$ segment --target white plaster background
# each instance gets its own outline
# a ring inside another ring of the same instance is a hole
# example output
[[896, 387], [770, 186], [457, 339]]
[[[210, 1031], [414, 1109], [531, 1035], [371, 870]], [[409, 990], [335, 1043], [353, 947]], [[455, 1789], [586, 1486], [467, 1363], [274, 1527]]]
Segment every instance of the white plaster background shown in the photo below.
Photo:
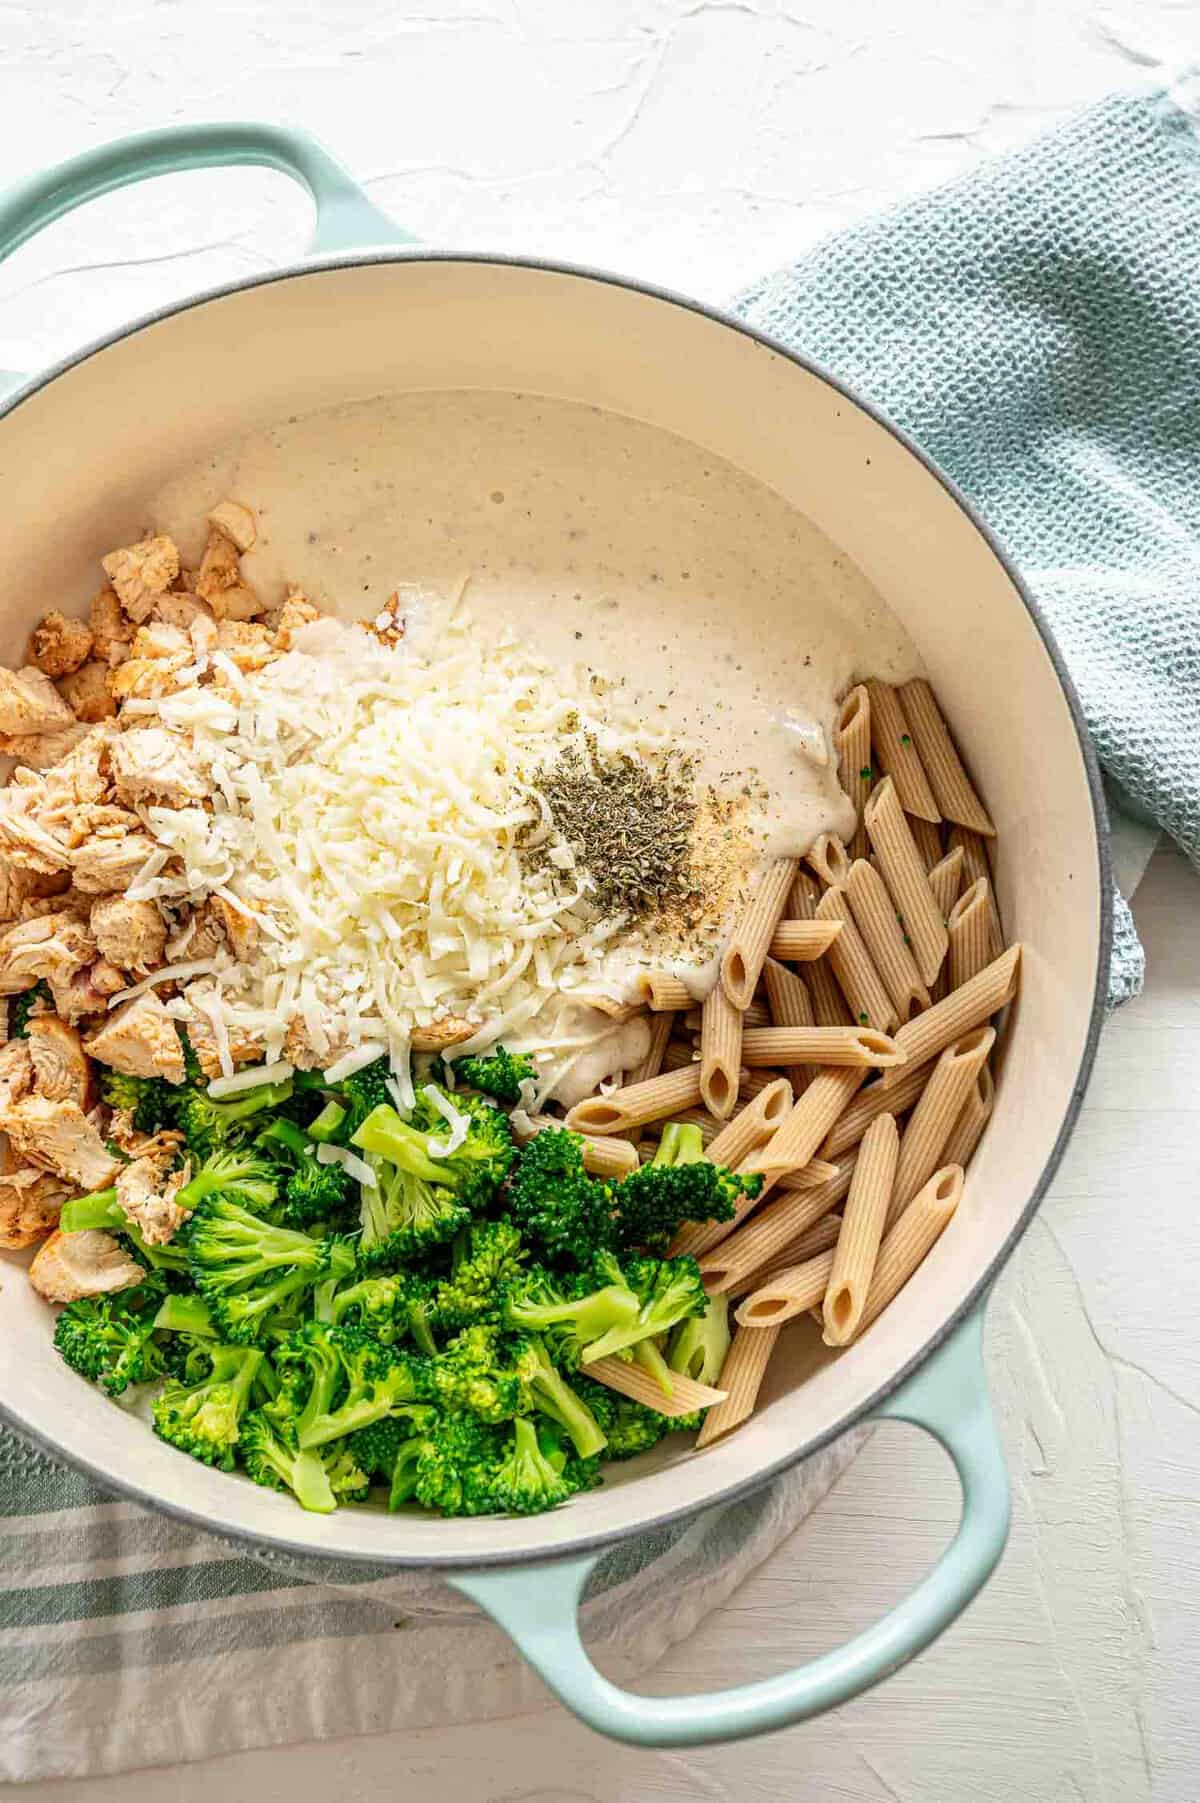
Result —
[[[404, 224], [433, 242], [576, 257], [718, 299], [817, 237], [1022, 141], [1103, 92], [1198, 53], [1196, 0], [1098, 6], [1083, 0], [756, 0], [326, 0], [325, 6], [181, 0], [0, 1], [0, 130], [6, 182], [125, 130], [177, 120], [263, 116], [309, 125]], [[1194, 1803], [1200, 1792], [1200, 1329], [1199, 1325], [1200, 883], [1172, 852], [1158, 854], [1135, 908], [1151, 955], [1150, 991], [1107, 1032], [1087, 1111], [1056, 1187], [1001, 1285], [989, 1324], [990, 1369], [1014, 1477], [1017, 1521], [1004, 1565], [982, 1599], [923, 1660], [881, 1689], [809, 1727], [750, 1745], [685, 1754], [638, 1753], [599, 1742], [555, 1709], [508, 1723], [325, 1745], [26, 1793], [47, 1803], [192, 1803], [192, 1799], [441, 1799], [455, 1803], [653, 1803], [657, 1799], [836, 1799], [840, 1803]], [[64, 222], [0, 268], [0, 366], [30, 370], [144, 309], [299, 251], [308, 203], [279, 176], [222, 171], [111, 198]], [[654, 1688], [679, 1691], [777, 1672], [862, 1626], [928, 1565], [950, 1532], [957, 1499], [941, 1457], [915, 1434], [887, 1428], [793, 1541], [655, 1675]]]

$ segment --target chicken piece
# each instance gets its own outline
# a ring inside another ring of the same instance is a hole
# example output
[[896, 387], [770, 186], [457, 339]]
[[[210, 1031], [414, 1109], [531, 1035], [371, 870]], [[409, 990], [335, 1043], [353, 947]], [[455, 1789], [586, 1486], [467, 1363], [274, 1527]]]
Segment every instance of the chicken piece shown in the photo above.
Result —
[[75, 723], [75, 717], [48, 677], [35, 666], [29, 665], [16, 672], [0, 667], [0, 733], [10, 736], [23, 737], [50, 732]]
[[72, 909], [59, 908], [53, 912], [10, 926], [0, 937], [0, 995], [17, 994], [29, 988], [40, 979], [56, 984], [67, 984], [74, 975], [95, 959], [98, 948], [90, 930]]
[[167, 1244], [192, 1211], [181, 1207], [174, 1199], [190, 1175], [190, 1166], [186, 1164], [177, 1172], [167, 1172], [165, 1160], [144, 1154], [120, 1168], [116, 1182], [117, 1198], [127, 1218], [137, 1227], [148, 1244]]
[[109, 665], [98, 660], [89, 660], [78, 669], [60, 679], [56, 685], [60, 694], [73, 711], [80, 722], [92, 724], [109, 718], [116, 714], [116, 702], [110, 691], [108, 681]]
[[101, 955], [114, 966], [144, 975], [163, 962], [166, 939], [166, 927], [158, 908], [152, 901], [130, 900], [119, 893], [96, 900], [91, 907], [90, 925]]
[[146, 727], [122, 734], [114, 742], [111, 752], [111, 768], [118, 799], [130, 804], [144, 802], [175, 807], [207, 798], [211, 786], [183, 736], [158, 727]]
[[13, 925], [44, 917], [57, 911], [63, 906], [67, 898], [62, 891], [48, 896], [28, 895], [20, 904], [16, 920], [6, 924]]
[[33, 899], [52, 899], [53, 895], [68, 883], [69, 877], [66, 872], [58, 872], [52, 875], [39, 875], [21, 867], [0, 853], [0, 921], [11, 922], [19, 916], [26, 903]]
[[248, 958], [258, 943], [258, 922], [250, 915], [226, 900], [223, 895], [213, 895], [211, 899], [212, 908], [221, 924], [221, 930], [229, 947], [235, 958]]
[[216, 649], [226, 654], [240, 672], [247, 673], [260, 669], [277, 655], [271, 633], [266, 627], [255, 622], [228, 619], [220, 622], [217, 631]]
[[184, 1135], [174, 1130], [165, 1129], [153, 1135], [147, 1135], [134, 1127], [132, 1111], [115, 1109], [110, 1116], [107, 1137], [132, 1158], [148, 1157], [159, 1160], [165, 1168], [170, 1165], [184, 1141]]
[[112, 1185], [120, 1163], [106, 1147], [97, 1128], [76, 1102], [29, 1095], [4, 1110], [0, 1120], [19, 1161], [53, 1171], [90, 1193]]
[[109, 666], [116, 666], [128, 656], [133, 629], [122, 610], [119, 600], [113, 588], [105, 586], [94, 597], [89, 610], [89, 623], [93, 638], [93, 648], [96, 659]]
[[167, 942], [165, 952], [167, 961], [171, 963], [211, 958], [221, 950], [226, 942], [221, 923], [211, 902], [206, 902], [197, 908], [186, 909]]
[[330, 1037], [319, 1052], [315, 1046], [303, 1019], [297, 1015], [288, 1022], [282, 1056], [296, 1068], [303, 1070], [326, 1069], [352, 1047], [348, 1036]]
[[87, 735], [89, 728], [86, 724], [77, 723], [48, 732], [29, 735], [16, 735], [0, 734], [0, 753], [12, 757], [17, 764], [38, 772], [45, 772], [63, 760]]
[[250, 550], [256, 541], [257, 528], [255, 515], [249, 507], [232, 500], [224, 500], [207, 515], [209, 527], [229, 539], [240, 553]]
[[128, 986], [127, 975], [104, 959], [98, 959], [90, 967], [77, 973], [65, 984], [50, 982], [55, 1011], [62, 1019], [73, 1025], [90, 1017], [107, 1012], [109, 999]]
[[53, 1174], [30, 1167], [21, 1167], [0, 1176], [0, 1248], [8, 1250], [23, 1249], [44, 1240], [57, 1227], [62, 1205], [73, 1194], [72, 1187]]
[[143, 1267], [109, 1234], [101, 1230], [88, 1230], [67, 1234], [55, 1230], [36, 1253], [29, 1269], [29, 1279], [35, 1290], [50, 1303], [62, 1303], [105, 1294], [131, 1287], [145, 1278]]
[[187, 688], [194, 679], [180, 680], [180, 673], [194, 667], [191, 649], [169, 657], [131, 658], [109, 672], [108, 683], [110, 693], [117, 704], [129, 699], [159, 699]]
[[159, 997], [151, 991], [120, 1005], [84, 1042], [89, 1055], [111, 1068], [129, 1075], [162, 1077], [172, 1083], [181, 1083], [186, 1075], [183, 1051], [175, 1024]]
[[84, 805], [75, 811], [69, 823], [57, 830], [69, 850], [76, 851], [91, 840], [112, 841], [142, 830], [142, 823], [136, 814], [125, 808], [108, 803]]
[[92, 837], [71, 854], [71, 866], [76, 887], [85, 894], [106, 894], [127, 889], [145, 862], [157, 848], [154, 840], [144, 833], [132, 833], [116, 837]]
[[246, 620], [264, 611], [264, 603], [255, 590], [243, 581], [237, 545], [220, 530], [211, 530], [195, 584], [198, 595], [208, 603], [218, 622], [228, 618]]
[[414, 1051], [427, 1052], [437, 1052], [468, 1039], [478, 1031], [478, 1022], [473, 1023], [460, 1016], [448, 1015], [435, 1020], [425, 1027], [414, 1028], [411, 1037], [411, 1046]]
[[180, 629], [195, 646], [190, 631], [198, 621], [215, 623], [214, 616], [206, 603], [190, 592], [169, 591], [158, 598], [151, 621]]
[[57, 610], [50, 610], [31, 634], [30, 660], [49, 677], [58, 678], [76, 671], [91, 654], [93, 646], [92, 631], [83, 621], [67, 618]]
[[130, 650], [131, 659], [167, 658], [190, 652], [190, 640], [186, 631], [175, 625], [158, 620], [153, 620], [137, 628]]
[[[221, 1076], [223, 1071], [217, 1048], [216, 1037], [210, 1021], [204, 1014], [196, 1011], [184, 1023], [184, 1030], [203, 1072], [210, 1080]], [[232, 1023], [228, 1029], [230, 1058], [235, 1066], [260, 1062], [264, 1057], [265, 1043], [262, 1037]]]
[[0, 1114], [4, 1113], [30, 1093], [33, 1085], [33, 1068], [32, 1057], [27, 1039], [8, 1039], [0, 1049]]
[[45, 782], [35, 804], [39, 822], [59, 834], [64, 825], [74, 825], [79, 810], [90, 808], [110, 798], [110, 753], [116, 730], [105, 722], [87, 727], [79, 740], [45, 772]]
[[136, 623], [146, 620], [153, 610], [157, 597], [171, 587], [180, 571], [179, 551], [167, 535], [157, 535], [116, 550], [102, 559], [102, 565], [128, 617]]
[[279, 652], [291, 650], [295, 631], [321, 617], [320, 611], [301, 591], [293, 589], [288, 595], [281, 608], [272, 611], [267, 622], [274, 632], [274, 645]]
[[39, 1095], [51, 1100], [73, 1100], [85, 1113], [92, 1105], [90, 1067], [77, 1029], [49, 1013], [31, 1017], [29, 1022], [27, 1040], [10, 1042], [14, 1044], [26, 1043], [32, 1062], [34, 1087]]
[[31, 876], [50, 877], [70, 869], [72, 858], [62, 841], [28, 811], [28, 792], [14, 782], [0, 796], [0, 859]]

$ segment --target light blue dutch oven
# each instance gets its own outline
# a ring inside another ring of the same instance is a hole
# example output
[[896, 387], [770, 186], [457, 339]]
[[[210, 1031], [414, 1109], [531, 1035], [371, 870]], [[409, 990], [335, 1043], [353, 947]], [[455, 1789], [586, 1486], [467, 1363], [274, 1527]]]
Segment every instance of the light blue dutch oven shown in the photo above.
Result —
[[[987, 1580], [1006, 1542], [1010, 1492], [985, 1389], [981, 1352], [983, 1300], [1050, 1181], [1079, 1107], [1099, 1028], [1111, 925], [1101, 787], [1075, 698], [1047, 629], [982, 523], [913, 445], [822, 371], [741, 324], [679, 297], [589, 270], [425, 250], [384, 216], [312, 138], [275, 126], [226, 124], [153, 131], [78, 157], [12, 191], [0, 203], [0, 256], [85, 201], [153, 175], [232, 164], [269, 166], [303, 183], [317, 207], [312, 254], [301, 264], [213, 291], [144, 319], [11, 390], [0, 413], [0, 464], [4, 493], [0, 657], [13, 661], [40, 606], [90, 597], [99, 553], [141, 530], [144, 499], [169, 471], [278, 418], [386, 391], [488, 388], [568, 397], [670, 429], [753, 474], [809, 515], [878, 587], [912, 635], [986, 789], [1000, 833], [999, 893], [1009, 932], [1027, 942], [1022, 995], [1009, 1026], [994, 1116], [971, 1171], [963, 1207], [929, 1261], [858, 1346], [832, 1360], [800, 1323], [782, 1339], [763, 1406], [747, 1427], [701, 1454], [663, 1449], [616, 1469], [602, 1490], [537, 1519], [448, 1521], [356, 1510], [309, 1518], [287, 1499], [180, 1458], [132, 1418], [87, 1394], [50, 1351], [51, 1317], [22, 1281], [0, 1286], [4, 1410], [16, 1427], [108, 1488], [276, 1553], [432, 1569], [494, 1616], [565, 1705], [603, 1734], [647, 1745], [690, 1745], [777, 1730], [855, 1696], [916, 1655], [948, 1626]], [[618, 1689], [591, 1666], [576, 1628], [579, 1594], [607, 1547], [758, 1487], [855, 1425], [884, 1418], [912, 1422], [937, 1437], [962, 1482], [963, 1516], [953, 1543], [909, 1597], [847, 1645], [787, 1674], [712, 1695], [647, 1699]]]

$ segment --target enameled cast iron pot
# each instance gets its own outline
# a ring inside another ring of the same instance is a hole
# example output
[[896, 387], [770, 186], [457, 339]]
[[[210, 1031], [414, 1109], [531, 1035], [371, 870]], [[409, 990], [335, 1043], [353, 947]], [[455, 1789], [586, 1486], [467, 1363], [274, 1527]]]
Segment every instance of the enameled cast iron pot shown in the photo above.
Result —
[[[518, 390], [577, 400], [652, 423], [704, 446], [779, 491], [863, 569], [910, 633], [985, 789], [1000, 835], [999, 896], [1009, 935], [1027, 942], [1022, 991], [1008, 1030], [994, 1116], [977, 1154], [959, 1216], [925, 1265], [859, 1346], [826, 1361], [803, 1328], [779, 1347], [764, 1408], [740, 1432], [701, 1454], [660, 1451], [614, 1469], [602, 1488], [539, 1518], [446, 1520], [345, 1509], [328, 1518], [303, 1514], [290, 1499], [188, 1461], [83, 1385], [51, 1351], [52, 1315], [13, 1268], [0, 1288], [3, 1410], [17, 1428], [103, 1485], [220, 1533], [299, 1554], [435, 1569], [494, 1616], [568, 1707], [605, 1734], [659, 1746], [752, 1735], [810, 1716], [863, 1690], [930, 1643], [984, 1584], [1003, 1548], [1009, 1516], [1008, 1483], [983, 1383], [982, 1303], [1049, 1183], [1079, 1109], [1100, 1026], [1111, 929], [1105, 826], [1099, 777], [1074, 692], [1046, 626], [981, 521], [920, 451], [829, 375], [738, 322], [681, 298], [586, 269], [423, 250], [385, 218], [309, 137], [273, 126], [213, 125], [154, 131], [76, 158], [0, 200], [0, 256], [81, 202], [147, 176], [226, 164], [269, 165], [306, 185], [318, 208], [312, 258], [280, 272], [223, 287], [144, 319], [12, 389], [0, 409], [0, 490], [5, 497], [0, 577], [0, 657], [15, 663], [41, 607], [92, 592], [98, 553], [139, 534], [143, 500], [173, 468], [287, 415], [406, 388]], [[611, 1543], [757, 1487], [857, 1423], [885, 1416], [915, 1422], [940, 1439], [956, 1464], [964, 1495], [962, 1523], [950, 1549], [901, 1605], [847, 1645], [792, 1673], [711, 1696], [643, 1698], [619, 1690], [591, 1667], [578, 1638], [575, 1607], [588, 1572]]]

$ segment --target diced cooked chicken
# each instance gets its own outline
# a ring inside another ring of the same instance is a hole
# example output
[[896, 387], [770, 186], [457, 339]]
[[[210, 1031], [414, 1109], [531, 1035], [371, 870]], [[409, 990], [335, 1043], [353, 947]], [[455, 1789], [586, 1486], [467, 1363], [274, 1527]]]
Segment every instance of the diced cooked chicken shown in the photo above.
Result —
[[38, 1094], [51, 1100], [73, 1100], [85, 1113], [92, 1103], [89, 1061], [84, 1053], [81, 1039], [77, 1029], [49, 1013], [30, 1018], [27, 1041], [11, 1043], [27, 1045], [32, 1062], [34, 1086]]
[[8, 1039], [0, 1049], [0, 1114], [4, 1113], [30, 1093], [33, 1083], [33, 1063], [27, 1039]]
[[127, 803], [149, 802], [176, 808], [209, 795], [210, 786], [195, 756], [182, 736], [158, 727], [147, 727], [121, 734], [113, 744], [110, 755], [113, 778], [118, 798]]
[[165, 1167], [169, 1165], [182, 1145], [184, 1137], [182, 1133], [165, 1129], [153, 1135], [144, 1134], [134, 1126], [132, 1113], [127, 1110], [114, 1110], [110, 1117], [107, 1137], [131, 1158], [148, 1157], [160, 1161]]
[[192, 629], [198, 621], [215, 624], [214, 616], [206, 603], [193, 593], [170, 591], [159, 597], [152, 616], [153, 620], [183, 630], [194, 648], [195, 641], [192, 635]]
[[235, 957], [242, 961], [249, 958], [257, 943], [258, 927], [254, 919], [223, 897], [214, 895], [211, 899], [212, 905], [219, 919], [226, 939]]
[[97, 1128], [76, 1101], [52, 1100], [35, 1094], [27, 1096], [3, 1111], [0, 1122], [8, 1135], [14, 1153], [22, 1162], [55, 1172], [89, 1192], [104, 1188], [112, 1183], [120, 1163], [106, 1147]]
[[108, 679], [110, 692], [117, 703], [131, 699], [160, 699], [190, 685], [190, 680], [180, 674], [193, 668], [193, 656], [190, 648], [186, 653], [148, 658], [131, 658], [111, 671]]
[[110, 718], [116, 713], [116, 702], [110, 691], [108, 682], [109, 664], [93, 659], [83, 664], [79, 669], [59, 679], [57, 686], [61, 695], [74, 712], [79, 721], [91, 724]]
[[227, 618], [218, 625], [216, 649], [226, 654], [240, 672], [247, 673], [260, 669], [277, 655], [271, 632], [264, 626], [257, 623]]
[[178, 626], [158, 620], [153, 620], [138, 628], [133, 641], [130, 654], [132, 659], [146, 659], [175, 657], [182, 653], [190, 653], [191, 645], [187, 632]]
[[51, 1303], [63, 1303], [109, 1293], [130, 1287], [144, 1279], [144, 1270], [114, 1237], [101, 1230], [89, 1230], [67, 1234], [55, 1230], [39, 1249], [30, 1265], [29, 1278], [35, 1290]]
[[197, 594], [208, 603], [218, 621], [229, 618], [246, 620], [264, 611], [264, 603], [255, 590], [243, 580], [238, 550], [234, 542], [221, 531], [211, 529], [195, 585]]
[[428, 1052], [439, 1051], [463, 1041], [478, 1031], [478, 1023], [473, 1023], [460, 1016], [446, 1015], [425, 1027], [415, 1028], [411, 1036], [411, 1046], [414, 1051]]
[[116, 1182], [117, 1198], [125, 1214], [139, 1229], [148, 1244], [167, 1244], [192, 1211], [179, 1206], [175, 1198], [191, 1173], [187, 1165], [175, 1172], [168, 1172], [164, 1160], [143, 1154], [120, 1168]]
[[224, 947], [225, 937], [221, 923], [211, 902], [206, 902], [197, 907], [186, 910], [171, 934], [165, 949], [167, 961], [174, 963], [211, 958]]
[[74, 715], [46, 675], [35, 666], [29, 665], [16, 672], [0, 668], [0, 733], [16, 737], [50, 732], [75, 723]]
[[28, 900], [51, 896], [69, 881], [65, 871], [48, 876], [36, 874], [11, 861], [7, 856], [0, 854], [0, 921], [8, 922], [16, 918]]
[[250, 508], [241, 503], [227, 499], [218, 504], [207, 516], [209, 526], [229, 539], [240, 553], [251, 549], [256, 541], [257, 529], [255, 516]]
[[0, 753], [12, 757], [17, 764], [39, 772], [45, 772], [65, 758], [87, 735], [89, 727], [82, 722], [48, 732], [29, 735], [16, 735], [0, 734]]
[[57, 1227], [62, 1205], [72, 1195], [72, 1187], [53, 1174], [30, 1167], [22, 1167], [0, 1175], [0, 1248], [13, 1250], [25, 1248], [45, 1239]]
[[45, 772], [45, 780], [33, 806], [41, 823], [58, 832], [64, 822], [73, 822], [77, 810], [111, 799], [109, 767], [110, 748], [116, 736], [116, 729], [107, 722], [89, 726], [64, 756]]
[[320, 611], [300, 590], [292, 590], [280, 608], [271, 612], [267, 622], [274, 632], [274, 646], [282, 653], [291, 649], [295, 632], [301, 627], [321, 617]]
[[158, 596], [171, 587], [180, 571], [179, 550], [167, 535], [158, 535], [113, 551], [100, 561], [129, 619], [140, 623], [150, 616]]
[[0, 858], [30, 875], [48, 877], [70, 869], [72, 858], [62, 841], [37, 819], [30, 810], [30, 801], [40, 798], [14, 781], [0, 795]]
[[92, 631], [83, 621], [67, 618], [57, 610], [50, 610], [32, 633], [30, 644], [31, 661], [49, 677], [58, 678], [77, 670], [91, 654], [93, 643]]
[[127, 656], [134, 629], [123, 612], [117, 595], [112, 588], [106, 586], [99, 591], [92, 601], [89, 611], [89, 623], [93, 638], [93, 648], [96, 659], [110, 667], [119, 664]]
[[[47, 896], [29, 895], [20, 904], [17, 918], [19, 922], [27, 922], [57, 912], [61, 907], [71, 905], [69, 890], [65, 892], [60, 891]], [[7, 926], [1, 930], [7, 930]]]
[[[307, 1070], [327, 1068], [352, 1047], [348, 1037], [327, 1042], [320, 1051], [316, 1049], [303, 1020], [297, 1015], [289, 1021], [286, 1031], [283, 1052], [284, 1058], [298, 1069]], [[220, 1075], [219, 1068], [213, 1074]]]
[[92, 906], [90, 918], [91, 929], [102, 956], [115, 966], [144, 975], [163, 962], [166, 939], [166, 928], [159, 909], [152, 901], [129, 899], [122, 895], [117, 894], [98, 899]]
[[109, 838], [101, 836], [92, 837], [71, 854], [70, 860], [75, 886], [85, 894], [101, 894], [122, 891], [128, 887], [145, 862], [156, 849], [155, 841], [143, 832]]
[[130, 1075], [162, 1077], [173, 1083], [183, 1082], [185, 1074], [183, 1051], [174, 1022], [159, 997], [151, 991], [132, 999], [116, 1008], [106, 1021], [85, 1040], [85, 1049], [90, 1056], [116, 1070]]
[[127, 975], [101, 957], [87, 968], [78, 972], [65, 984], [50, 982], [55, 1011], [63, 1019], [72, 1024], [107, 1011], [109, 999], [128, 986]]
[[56, 828], [69, 850], [75, 851], [93, 839], [109, 841], [142, 831], [142, 824], [138, 816], [130, 810], [111, 803], [84, 804], [73, 811], [68, 823]]
[[89, 928], [72, 909], [65, 908], [10, 926], [0, 937], [0, 994], [9, 995], [22, 992], [40, 979], [57, 984], [65, 984], [96, 957], [97, 946]]
[[[216, 1036], [210, 1021], [203, 1013], [197, 1010], [184, 1024], [184, 1029], [203, 1072], [210, 1079], [221, 1076], [223, 1072], [217, 1046]], [[229, 1054], [235, 1066], [261, 1061], [264, 1055], [264, 1042], [262, 1037], [232, 1023], [228, 1029]]]

